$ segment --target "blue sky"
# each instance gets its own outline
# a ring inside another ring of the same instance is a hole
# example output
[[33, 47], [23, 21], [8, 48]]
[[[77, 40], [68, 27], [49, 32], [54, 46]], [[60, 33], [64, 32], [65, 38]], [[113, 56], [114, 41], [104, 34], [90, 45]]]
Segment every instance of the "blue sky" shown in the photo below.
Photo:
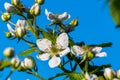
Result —
[[[74, 31], [70, 33], [71, 37], [77, 42], [83, 41], [87, 44], [98, 44], [106, 42], [111, 42], [113, 43], [112, 47], [108, 48], [105, 48], [102, 50], [108, 53], [108, 56], [105, 58], [98, 58], [94, 59], [94, 64], [99, 65], [110, 63], [112, 66], [112, 68], [116, 70], [120, 68], [119, 62], [120, 58], [119, 59], [120, 53], [120, 39], [119, 37], [120, 33], [120, 29], [117, 29], [116, 30], [114, 21], [113, 21], [107, 4], [104, 3], [105, 0], [101, 1], [97, 0], [46, 0], [44, 5], [42, 7], [41, 14], [42, 15], [38, 17], [38, 25], [39, 25], [43, 28], [47, 27], [45, 25], [49, 24], [51, 22], [49, 21], [48, 21], [44, 13], [44, 9], [47, 9], [55, 13], [60, 13], [67, 12], [72, 15], [71, 16], [70, 20], [69, 20], [64, 23], [68, 23], [71, 20], [77, 17], [79, 20], [79, 25]], [[5, 37], [4, 32], [7, 31], [6, 23], [4, 23], [0, 20], [0, 59], [3, 59], [4, 57], [2, 53], [3, 53], [4, 48], [8, 47], [9, 46], [14, 47], [17, 55], [19, 52], [28, 48], [25, 43], [21, 41], [18, 45], [17, 42], [17, 40], [10, 40], [6, 38]], [[39, 74], [46, 78], [47, 78], [53, 75], [58, 72], [62, 72], [60, 70], [56, 68], [54, 69], [50, 69], [47, 63], [47, 62], [48, 61], [44, 62], [37, 60], [38, 66], [40, 70], [39, 69]], [[38, 80], [38, 79], [25, 73], [15, 71], [12, 76], [12, 80], [25, 80], [28, 78], [30, 78], [30, 80]], [[9, 70], [10, 69], [7, 69], [3, 71], [5, 72], [0, 72], [0, 80], [4, 80], [5, 76], [8, 74]], [[35, 0], [21, 0], [25, 5], [30, 7], [34, 1]], [[10, 2], [10, 0], [1, 0], [0, 5], [0, 11], [5, 11], [3, 7], [4, 2]], [[17, 16], [17, 18], [13, 16], [14, 18], [11, 20], [15, 23], [18, 18]], [[59, 78], [60, 79], [55, 79], [57, 80], [61, 79]], [[35, 54], [32, 55], [35, 56]]]

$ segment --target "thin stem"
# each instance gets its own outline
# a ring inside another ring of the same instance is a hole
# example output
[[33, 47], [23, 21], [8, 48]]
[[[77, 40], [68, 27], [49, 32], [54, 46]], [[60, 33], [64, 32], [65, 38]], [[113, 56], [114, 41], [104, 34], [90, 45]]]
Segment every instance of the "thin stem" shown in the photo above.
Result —
[[23, 38], [21, 39], [29, 45], [32, 46], [36, 43], [34, 43], [29, 41]]
[[57, 25], [55, 25], [53, 30], [53, 34], [54, 36], [55, 32]]
[[9, 20], [8, 23], [11, 24], [16, 27], [16, 24], [15, 24]]
[[88, 72], [88, 61], [85, 61], [85, 71]]
[[73, 57], [74, 61], [75, 61], [82, 73], [85, 73], [82, 71], [82, 67], [81, 69], [80, 65], [74, 56]]
[[64, 68], [62, 64], [61, 63], [58, 67], [64, 72], [67, 73], [69, 73], [72, 72]]
[[35, 29], [33, 28], [28, 20], [26, 20], [26, 22], [31, 32], [33, 33], [37, 40], [39, 37], [35, 32]]
[[36, 16], [34, 16], [34, 19], [33, 24], [35, 30], [36, 24]]
[[46, 80], [44, 78], [39, 75], [37, 74], [39, 73], [31, 72], [27, 72], [27, 73], [37, 77], [38, 78], [42, 80]]
[[5, 80], [9, 80], [8, 79], [12, 74], [14, 71], [15, 70], [11, 70], [7, 77], [6, 76]]

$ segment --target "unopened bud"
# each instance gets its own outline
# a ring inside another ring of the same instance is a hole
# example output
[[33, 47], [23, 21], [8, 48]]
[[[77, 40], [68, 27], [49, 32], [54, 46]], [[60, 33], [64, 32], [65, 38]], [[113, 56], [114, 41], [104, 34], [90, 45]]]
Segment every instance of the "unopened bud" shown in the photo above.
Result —
[[4, 13], [3, 13], [1, 17], [2, 21], [7, 22], [5, 21], [9, 21], [11, 17], [10, 13], [6, 12]]
[[30, 56], [29, 56], [25, 58], [21, 65], [24, 69], [31, 69], [35, 67], [35, 60]]
[[7, 9], [5, 10], [11, 13], [15, 13], [16, 12], [16, 8], [11, 4], [6, 2], [4, 4], [4, 8]]
[[78, 19], [75, 19], [71, 21], [70, 24], [73, 28], [74, 27], [78, 26]]
[[14, 55], [14, 49], [10, 47], [9, 47], [5, 49], [3, 53], [5, 54], [3, 55], [9, 58], [13, 57]]
[[22, 27], [17, 27], [16, 30], [16, 36], [20, 38], [24, 36], [26, 32], [24, 28]]
[[36, 16], [40, 14], [40, 5], [37, 3], [36, 3], [31, 7], [30, 12], [31, 15], [35, 15]]
[[44, 0], [35, 0], [35, 2], [41, 5], [44, 4]]
[[106, 79], [107, 80], [112, 80], [114, 78], [115, 74], [114, 70], [110, 69], [111, 68], [106, 68], [104, 71], [104, 75]]
[[5, 34], [7, 38], [11, 38], [12, 36], [10, 32], [5, 32]]
[[11, 63], [13, 68], [18, 68], [20, 64], [20, 62], [19, 58], [12, 58]]
[[18, 0], [11, 0], [11, 3], [16, 6], [19, 5], [20, 1]]

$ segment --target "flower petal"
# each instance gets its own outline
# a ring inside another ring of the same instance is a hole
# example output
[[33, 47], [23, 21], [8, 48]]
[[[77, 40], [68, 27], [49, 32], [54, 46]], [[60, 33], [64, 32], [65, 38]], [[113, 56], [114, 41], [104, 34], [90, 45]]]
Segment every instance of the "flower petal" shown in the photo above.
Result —
[[66, 20], [70, 18], [70, 15], [66, 12], [64, 12], [64, 13], [58, 16], [58, 18], [61, 22], [62, 21]]
[[50, 50], [50, 46], [51, 48], [52, 42], [50, 40], [46, 39], [37, 39], [36, 43], [39, 49], [45, 52], [49, 52]]
[[21, 27], [25, 27], [25, 20], [21, 20], [19, 19], [16, 24], [17, 26]]
[[70, 52], [69, 46], [68, 48], [67, 48], [64, 50], [58, 53], [60, 56], [60, 57], [64, 56]]
[[93, 74], [91, 75], [90, 76], [90, 80], [98, 80], [98, 79], [97, 75]]
[[100, 53], [100, 52], [102, 49], [102, 47], [96, 47], [91, 50], [95, 53]]
[[83, 49], [79, 46], [75, 45], [74, 44], [72, 52], [73, 54], [77, 54], [79, 56], [83, 55], [84, 53]]
[[107, 55], [107, 53], [106, 52], [103, 52], [95, 54], [96, 57], [106, 57]]
[[58, 48], [60, 49], [64, 49], [68, 47], [68, 37], [67, 33], [63, 33], [59, 35], [56, 42]]
[[88, 80], [90, 80], [90, 77], [87, 71], [85, 74], [85, 78]]
[[4, 5], [5, 10], [9, 12], [15, 12], [16, 11], [15, 7], [11, 4], [7, 2], [5, 2]]
[[60, 64], [61, 60], [59, 57], [53, 56], [49, 61], [49, 63], [48, 63], [50, 67], [51, 68], [52, 68], [56, 67]]
[[46, 53], [42, 54], [39, 54], [36, 56], [38, 60], [39, 59], [43, 61], [48, 60], [50, 57], [50, 53]]
[[8, 29], [13, 36], [15, 36], [15, 30], [9, 25], [11, 24], [7, 24]]
[[51, 13], [53, 12], [48, 12], [47, 8], [46, 10], [45, 8], [45, 13], [47, 17], [48, 20], [53, 20], [51, 21], [56, 20], [55, 14]]
[[112, 80], [113, 76], [117, 75], [116, 74], [116, 73], [113, 69], [109, 68], [105, 68], [104, 73], [105, 78], [109, 79], [107, 80]]

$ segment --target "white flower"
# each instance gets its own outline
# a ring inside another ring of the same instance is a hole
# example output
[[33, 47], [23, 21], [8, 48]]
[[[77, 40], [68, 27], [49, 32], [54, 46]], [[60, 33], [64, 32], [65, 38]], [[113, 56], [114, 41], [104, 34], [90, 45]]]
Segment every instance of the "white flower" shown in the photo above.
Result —
[[93, 74], [89, 75], [86, 71], [85, 76], [85, 78], [88, 80], [98, 80], [98, 79], [97, 75]]
[[5, 52], [3, 52], [6, 57], [13, 57], [14, 53], [14, 49], [10, 47], [8, 47], [3, 51]]
[[31, 7], [30, 12], [32, 15], [36, 15], [36, 16], [40, 14], [40, 5], [37, 3], [36, 3]]
[[45, 8], [45, 13], [47, 17], [47, 19], [53, 21], [57, 21], [61, 22], [66, 20], [70, 18], [70, 15], [66, 12], [62, 13], [64, 14], [60, 14], [56, 15], [58, 14], [53, 14], [52, 12], [48, 12], [47, 8], [46, 10]]
[[39, 49], [43, 51], [44, 53], [40, 55], [37, 55], [37, 58], [44, 61], [50, 59], [48, 58], [52, 58], [48, 61], [50, 62], [48, 63], [51, 68], [53, 68], [59, 65], [61, 61], [60, 57], [64, 56], [65, 55], [70, 52], [70, 49], [68, 47], [68, 35], [65, 33], [63, 33], [59, 35], [56, 41], [56, 43], [54, 46], [51, 41], [47, 39], [38, 39], [36, 42], [37, 45]]
[[107, 55], [107, 53], [105, 52], [101, 52], [102, 48], [103, 47], [96, 47], [91, 50], [95, 53], [96, 58], [97, 57], [106, 57]]
[[8, 29], [12, 35], [13, 36], [21, 37], [25, 35], [26, 31], [25, 30], [25, 20], [18, 20], [16, 24], [16, 26], [14, 30], [10, 25], [11, 24], [7, 24]]
[[116, 73], [115, 72], [115, 71], [109, 68], [105, 68], [104, 73], [105, 78], [109, 80], [112, 80]]
[[83, 48], [77, 45], [74, 45], [72, 48], [71, 52], [75, 55], [81, 56], [86, 52], [82, 49]]
[[21, 66], [26, 69], [31, 69], [35, 67], [35, 61], [32, 57], [28, 56], [23, 60], [25, 61], [22, 61]]
[[11, 63], [14, 68], [17, 68], [20, 64], [20, 59], [18, 58], [12, 58]]
[[7, 2], [4, 3], [4, 9], [5, 7], [6, 11], [11, 12], [16, 12], [16, 8], [11, 4]]
[[117, 72], [117, 78], [119, 78], [120, 80], [120, 68]]

